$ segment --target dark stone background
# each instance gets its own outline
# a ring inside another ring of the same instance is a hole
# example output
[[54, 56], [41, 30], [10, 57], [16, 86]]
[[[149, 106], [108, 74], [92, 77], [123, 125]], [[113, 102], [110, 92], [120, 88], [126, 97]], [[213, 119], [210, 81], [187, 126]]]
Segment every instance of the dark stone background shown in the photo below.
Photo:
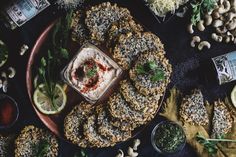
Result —
[[[188, 92], [195, 87], [201, 88], [206, 99], [211, 101], [228, 96], [233, 87], [234, 83], [230, 83], [220, 86], [214, 86], [214, 88], [207, 88], [200, 84], [197, 73], [191, 78], [186, 77], [186, 73], [195, 69], [199, 66], [199, 62], [234, 50], [235, 46], [234, 45], [218, 43], [213, 42], [210, 38], [210, 32], [212, 31], [209, 27], [205, 33], [199, 33], [202, 39], [211, 41], [212, 45], [211, 49], [200, 52], [190, 47], [191, 36], [187, 33], [186, 28], [189, 21], [188, 16], [184, 18], [173, 17], [166, 22], [161, 24], [157, 22], [153, 16], [140, 0], [114, 0], [111, 2], [116, 2], [120, 5], [129, 8], [133, 16], [148, 29], [158, 35], [161, 39], [165, 46], [167, 56], [172, 64], [174, 69], [172, 80], [170, 87], [175, 85], [184, 92]], [[57, 10], [54, 6], [51, 6], [34, 18], [20, 28], [13, 31], [6, 29], [2, 23], [0, 23], [0, 38], [6, 43], [9, 48], [10, 54], [8, 62], [0, 71], [4, 70], [9, 66], [14, 66], [17, 70], [17, 76], [11, 81], [8, 94], [15, 98], [19, 104], [20, 108], [20, 116], [19, 120], [13, 129], [4, 131], [2, 133], [17, 132], [25, 126], [23, 125], [32, 124], [42, 127], [44, 126], [35, 113], [30, 102], [27, 94], [25, 81], [26, 67], [30, 51], [38, 37], [42, 32], [56, 17], [60, 16], [61, 12]], [[157, 157], [161, 156], [151, 147], [150, 137], [151, 131], [156, 124], [163, 119], [161, 117], [157, 117], [135, 138], [141, 138], [142, 143], [138, 150], [138, 151], [142, 157]], [[90, 149], [86, 150], [90, 157], [111, 157], [115, 156], [119, 147], [125, 151], [132, 144], [132, 140], [119, 144], [112, 148], [96, 149]], [[72, 157], [75, 152], [80, 149], [60, 139], [60, 157]], [[191, 147], [187, 145], [181, 153], [172, 156], [179, 157], [192, 157], [197, 156]], [[24, 56], [19, 56], [19, 51], [22, 44], [26, 44], [29, 45], [30, 49]], [[98, 3], [102, 1], [94, 0], [90, 3]]]

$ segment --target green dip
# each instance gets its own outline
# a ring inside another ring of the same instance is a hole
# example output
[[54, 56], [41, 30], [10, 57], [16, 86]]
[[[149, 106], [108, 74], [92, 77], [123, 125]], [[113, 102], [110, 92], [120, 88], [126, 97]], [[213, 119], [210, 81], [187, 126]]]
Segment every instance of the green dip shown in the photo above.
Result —
[[163, 153], [174, 153], [180, 150], [184, 147], [186, 141], [186, 137], [184, 132], [182, 128], [177, 124], [170, 122], [167, 121], [159, 123], [154, 130], [153, 137], [153, 144]]

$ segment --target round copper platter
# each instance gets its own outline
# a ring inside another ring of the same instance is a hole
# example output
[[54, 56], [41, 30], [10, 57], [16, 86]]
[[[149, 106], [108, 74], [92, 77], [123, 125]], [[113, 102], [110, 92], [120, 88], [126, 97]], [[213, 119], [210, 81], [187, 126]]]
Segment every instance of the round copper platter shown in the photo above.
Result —
[[[35, 66], [44, 52], [43, 49], [44, 48], [46, 43], [47, 43], [47, 39], [52, 29], [56, 22], [55, 20], [54, 22], [49, 25], [43, 32], [39, 37], [36, 42], [31, 51], [31, 53], [28, 61], [26, 73], [26, 79], [27, 91], [32, 105], [36, 113], [41, 120], [46, 126], [49, 129], [56, 135], [60, 138], [67, 141], [64, 135], [63, 129], [64, 119], [66, 115], [70, 112], [73, 107], [74, 106], [80, 103], [80, 102], [85, 99], [77, 93], [72, 89], [70, 87], [67, 89], [67, 93], [70, 97], [70, 98], [67, 103], [65, 109], [60, 113], [56, 115], [47, 115], [43, 114], [38, 110], [34, 104], [33, 99], [34, 88], [33, 83], [34, 78], [36, 74], [36, 70]], [[146, 124], [136, 129], [132, 132], [132, 137], [133, 137], [140, 133], [149, 123]], [[108, 97], [117, 87], [119, 83], [118, 82], [123, 78], [119, 78], [121, 79], [118, 79], [114, 86], [112, 86], [110, 90], [104, 96], [104, 97]], [[162, 104], [164, 97], [163, 95], [159, 102], [159, 107], [155, 114], [157, 114]]]

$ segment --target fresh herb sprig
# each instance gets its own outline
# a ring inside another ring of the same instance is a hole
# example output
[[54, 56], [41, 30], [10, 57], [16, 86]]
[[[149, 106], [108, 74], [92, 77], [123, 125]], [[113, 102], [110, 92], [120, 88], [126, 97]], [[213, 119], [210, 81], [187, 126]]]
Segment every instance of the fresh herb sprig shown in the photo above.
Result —
[[56, 83], [59, 79], [59, 75], [54, 72], [59, 69], [63, 64], [63, 62], [69, 58], [69, 54], [67, 48], [68, 41], [70, 28], [72, 17], [72, 11], [71, 11], [63, 18], [59, 19], [59, 20], [55, 26], [54, 26], [51, 38], [52, 44], [48, 49], [48, 51], [47, 56], [43, 56], [40, 61], [40, 64], [38, 69], [39, 75], [41, 82], [39, 82], [45, 84], [46, 91], [45, 91], [47, 96], [48, 96], [51, 101], [53, 106], [54, 106], [55, 96], [55, 91]]
[[87, 76], [87, 77], [91, 78], [95, 76], [97, 72], [97, 67], [95, 65], [94, 67], [88, 70], [86, 74]]
[[33, 150], [35, 154], [35, 157], [44, 157], [47, 153], [50, 147], [50, 144], [48, 140], [44, 139], [42, 140], [37, 144], [33, 145]]
[[204, 146], [205, 150], [207, 150], [210, 155], [214, 155], [216, 154], [218, 150], [217, 145], [220, 142], [236, 142], [236, 140], [224, 139], [224, 135], [221, 135], [216, 138], [217, 139], [212, 139], [206, 138], [202, 135], [199, 133], [197, 133], [196, 136], [196, 140], [201, 144]]
[[164, 71], [159, 67], [158, 66], [154, 61], [148, 61], [148, 62], [142, 65], [138, 65], [136, 69], [137, 73], [143, 75], [147, 75], [151, 74], [151, 81], [155, 82], [163, 80], [165, 78]]
[[87, 153], [82, 149], [81, 150], [81, 151], [74, 154], [74, 157], [88, 157]]
[[207, 12], [209, 12], [215, 8], [216, 4], [216, 0], [196, 0], [192, 3], [191, 4], [192, 8], [191, 23], [194, 25], [196, 25], [202, 18]]

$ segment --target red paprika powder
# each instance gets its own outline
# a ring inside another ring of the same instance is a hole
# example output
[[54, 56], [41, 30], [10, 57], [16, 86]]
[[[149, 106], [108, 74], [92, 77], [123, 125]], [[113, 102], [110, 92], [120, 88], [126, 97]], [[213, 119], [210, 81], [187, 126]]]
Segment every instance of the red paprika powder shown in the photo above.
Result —
[[15, 120], [17, 115], [16, 106], [14, 102], [10, 98], [6, 97], [2, 99], [0, 99], [0, 126], [8, 126], [12, 124]]

